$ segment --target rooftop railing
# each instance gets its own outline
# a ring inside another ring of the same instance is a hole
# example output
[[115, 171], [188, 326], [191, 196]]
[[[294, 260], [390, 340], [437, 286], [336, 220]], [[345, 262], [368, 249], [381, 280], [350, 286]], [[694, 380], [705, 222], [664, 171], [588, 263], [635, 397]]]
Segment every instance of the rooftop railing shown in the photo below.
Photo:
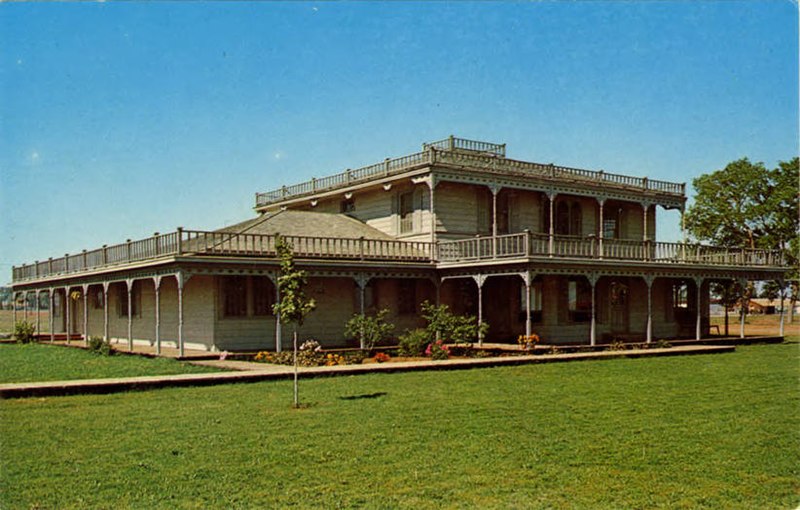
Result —
[[440, 141], [424, 144], [423, 151], [399, 158], [387, 159], [382, 162], [322, 178], [315, 178], [299, 184], [283, 187], [264, 193], [256, 193], [256, 207], [261, 207], [288, 199], [324, 192], [398, 174], [420, 167], [435, 165], [448, 165], [504, 175], [536, 176], [546, 179], [575, 181], [685, 196], [685, 183], [677, 183], [598, 171], [507, 159], [505, 155], [505, 144], [501, 145], [451, 137]]
[[[782, 251], [726, 248], [693, 244], [589, 238], [565, 236], [553, 236], [524, 232], [494, 237], [479, 237], [435, 243], [371, 239], [298, 236], [284, 236], [292, 246], [296, 256], [305, 259], [333, 259], [337, 260], [403, 262], [446, 265], [518, 258], [599, 259], [656, 263], [714, 266], [785, 267]], [[139, 262], [156, 261], [175, 256], [208, 256], [272, 258], [276, 256], [274, 235], [187, 230], [180, 228], [173, 233], [160, 234], [144, 239], [101, 248], [12, 268], [12, 283], [21, 283], [55, 276], [70, 275], [128, 265]]]

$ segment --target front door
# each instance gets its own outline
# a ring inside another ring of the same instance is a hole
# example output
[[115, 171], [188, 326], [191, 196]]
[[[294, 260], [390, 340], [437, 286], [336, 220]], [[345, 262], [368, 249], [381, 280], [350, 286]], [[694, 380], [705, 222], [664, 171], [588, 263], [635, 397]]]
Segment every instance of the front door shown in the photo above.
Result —
[[629, 286], [621, 282], [615, 281], [610, 284], [610, 293], [609, 297], [610, 309], [610, 325], [612, 333], [627, 333], [629, 325], [628, 318]]

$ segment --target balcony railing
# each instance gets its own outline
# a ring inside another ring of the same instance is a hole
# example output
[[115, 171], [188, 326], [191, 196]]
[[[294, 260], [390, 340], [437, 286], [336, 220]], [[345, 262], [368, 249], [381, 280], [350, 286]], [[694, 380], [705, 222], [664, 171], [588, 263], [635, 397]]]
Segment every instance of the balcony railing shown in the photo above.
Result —
[[[779, 250], [739, 249], [690, 244], [624, 240], [553, 236], [525, 232], [494, 237], [478, 237], [437, 243], [326, 237], [285, 236], [298, 258], [361, 261], [374, 261], [452, 264], [519, 258], [598, 259], [648, 262], [652, 263], [724, 266], [785, 267], [783, 255]], [[276, 256], [274, 235], [187, 230], [180, 228], [173, 232], [88, 251], [12, 268], [12, 279], [15, 283], [62, 275], [68, 275], [140, 262], [157, 260], [177, 256], [259, 257], [272, 258]]]
[[424, 151], [398, 158], [385, 160], [379, 163], [317, 179], [290, 186], [285, 186], [268, 192], [256, 194], [256, 207], [261, 207], [284, 200], [341, 188], [405, 172], [415, 168], [439, 164], [478, 169], [485, 172], [504, 175], [536, 176], [549, 179], [588, 182], [610, 186], [652, 191], [683, 196], [685, 192], [685, 184], [590, 170], [507, 159], [505, 155], [505, 145], [496, 144], [451, 137], [447, 139], [423, 145]]
[[562, 259], [605, 259], [677, 264], [770, 267], [781, 267], [786, 264], [781, 250], [727, 248], [693, 244], [607, 239], [601, 240], [595, 237], [553, 236], [524, 232], [493, 237], [480, 237], [451, 241], [440, 241], [437, 246], [437, 262], [446, 264], [451, 263], [485, 261], [495, 259], [538, 257], [552, 257]]

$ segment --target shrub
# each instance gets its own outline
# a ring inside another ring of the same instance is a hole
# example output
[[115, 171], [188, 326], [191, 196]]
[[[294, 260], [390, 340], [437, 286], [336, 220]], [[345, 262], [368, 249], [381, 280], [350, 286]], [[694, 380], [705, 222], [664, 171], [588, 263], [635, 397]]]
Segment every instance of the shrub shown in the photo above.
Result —
[[27, 321], [23, 321], [15, 323], [14, 331], [14, 335], [16, 342], [24, 344], [33, 343], [35, 340], [34, 332], [35, 334], [35, 326]]
[[479, 326], [477, 320], [474, 316], [461, 316], [453, 314], [449, 309], [447, 305], [441, 305], [437, 306], [432, 304], [425, 300], [421, 305], [422, 312], [421, 315], [428, 323], [426, 330], [431, 338], [438, 340], [443, 340], [450, 343], [460, 343], [473, 342], [488, 331], [488, 324], [484, 323]]
[[430, 356], [432, 360], [445, 360], [449, 358], [449, 348], [444, 344], [442, 340], [438, 340], [428, 345], [425, 352], [426, 356]]
[[94, 354], [102, 355], [107, 356], [113, 355], [113, 351], [109, 342], [101, 337], [97, 336], [91, 336], [88, 341], [87, 347], [90, 352]]
[[419, 329], [407, 331], [402, 335], [399, 338], [398, 352], [400, 356], [414, 357], [423, 355], [427, 346], [430, 342], [430, 338], [426, 330], [417, 328]]
[[618, 338], [614, 338], [614, 339], [610, 345], [609, 344], [608, 350], [613, 351], [618, 351], [625, 350], [626, 346], [624, 342]]
[[660, 338], [656, 344], [656, 348], [671, 348], [672, 346], [668, 341]]
[[463, 343], [459, 344], [454, 344], [449, 347], [450, 355], [452, 356], [471, 357], [476, 357], [479, 355], [479, 351], [477, 351], [474, 348], [472, 343]]
[[387, 354], [382, 352], [378, 352], [380, 353], [375, 354], [374, 359], [377, 363], [381, 363], [386, 362], [390, 360], [390, 356]]
[[388, 339], [394, 330], [395, 326], [385, 321], [385, 317], [389, 313], [389, 309], [382, 309], [376, 315], [372, 317], [360, 314], [356, 314], [349, 319], [345, 326], [345, 337], [359, 340], [359, 345], [368, 352], [371, 352], [375, 346], [384, 342]]

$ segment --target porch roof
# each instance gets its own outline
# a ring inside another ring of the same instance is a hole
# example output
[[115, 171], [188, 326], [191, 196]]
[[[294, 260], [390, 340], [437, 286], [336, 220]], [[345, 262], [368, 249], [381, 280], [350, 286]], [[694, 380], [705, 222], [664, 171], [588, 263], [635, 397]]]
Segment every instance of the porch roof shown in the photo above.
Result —
[[288, 236], [351, 238], [355, 239], [362, 238], [372, 240], [395, 240], [395, 238], [360, 221], [344, 214], [327, 213], [311, 211], [284, 210], [263, 214], [258, 217], [216, 230], [217, 232], [235, 234], [248, 234], [271, 235], [279, 234]]

